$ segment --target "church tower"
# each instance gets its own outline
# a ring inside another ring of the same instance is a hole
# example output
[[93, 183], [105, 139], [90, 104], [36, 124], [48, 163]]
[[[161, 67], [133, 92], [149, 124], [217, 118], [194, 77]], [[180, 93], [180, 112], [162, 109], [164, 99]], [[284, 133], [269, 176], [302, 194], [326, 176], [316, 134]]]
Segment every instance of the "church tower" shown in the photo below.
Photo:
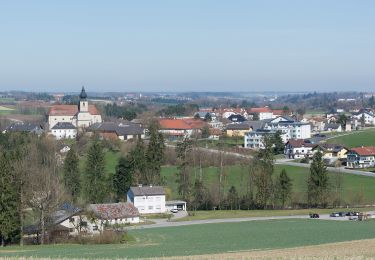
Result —
[[79, 112], [88, 112], [89, 110], [87, 98], [87, 95], [84, 88], [83, 86], [81, 92], [79, 96], [80, 100], [79, 103]]

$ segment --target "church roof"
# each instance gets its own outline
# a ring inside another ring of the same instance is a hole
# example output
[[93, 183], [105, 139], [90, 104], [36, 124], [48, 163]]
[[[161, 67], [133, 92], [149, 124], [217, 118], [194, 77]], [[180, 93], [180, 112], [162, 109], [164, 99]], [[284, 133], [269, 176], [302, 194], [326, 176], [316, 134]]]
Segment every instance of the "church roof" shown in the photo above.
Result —
[[87, 95], [83, 86], [80, 94], [80, 96], [79, 94], [80, 99], [86, 99], [87, 97]]
[[[78, 106], [76, 105], [53, 105], [49, 110], [48, 115], [51, 116], [73, 116], [77, 114], [78, 112]], [[89, 113], [92, 115], [101, 115], [95, 106], [96, 105], [89, 105]]]

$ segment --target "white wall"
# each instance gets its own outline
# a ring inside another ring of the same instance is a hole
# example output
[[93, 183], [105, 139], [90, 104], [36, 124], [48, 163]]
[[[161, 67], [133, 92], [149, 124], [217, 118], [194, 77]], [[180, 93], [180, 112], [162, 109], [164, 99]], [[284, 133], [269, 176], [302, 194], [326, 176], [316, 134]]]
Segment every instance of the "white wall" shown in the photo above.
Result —
[[158, 195], [154, 196], [135, 196], [133, 202], [128, 196], [128, 202], [132, 202], [133, 204], [138, 210], [140, 214], [148, 214], [163, 213], [166, 211], [165, 206], [165, 195]]

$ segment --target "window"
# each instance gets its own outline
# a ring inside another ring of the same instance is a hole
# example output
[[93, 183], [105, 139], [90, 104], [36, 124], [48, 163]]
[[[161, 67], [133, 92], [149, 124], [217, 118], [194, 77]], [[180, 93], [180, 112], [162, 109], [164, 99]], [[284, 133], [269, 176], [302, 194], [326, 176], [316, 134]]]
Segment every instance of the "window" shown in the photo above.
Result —
[[148, 208], [149, 210], [153, 210], [153, 206], [148, 206]]
[[98, 226], [96, 225], [93, 226], [93, 231], [97, 231], [98, 230]]

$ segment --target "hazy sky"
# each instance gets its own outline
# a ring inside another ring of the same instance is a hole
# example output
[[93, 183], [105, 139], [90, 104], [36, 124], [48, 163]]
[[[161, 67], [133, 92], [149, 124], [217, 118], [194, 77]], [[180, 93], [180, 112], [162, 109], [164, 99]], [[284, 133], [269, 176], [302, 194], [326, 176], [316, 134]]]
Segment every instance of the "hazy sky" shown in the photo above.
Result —
[[88, 91], [241, 91], [282, 90], [288, 91], [375, 90], [375, 0], [370, 0], [310, 0], [273, 0], [242, 0], [154, 0], [110, 1], [50, 0], [46, 1], [30, 0], [0, 0], [0, 90], [79, 91], [83, 83]]

